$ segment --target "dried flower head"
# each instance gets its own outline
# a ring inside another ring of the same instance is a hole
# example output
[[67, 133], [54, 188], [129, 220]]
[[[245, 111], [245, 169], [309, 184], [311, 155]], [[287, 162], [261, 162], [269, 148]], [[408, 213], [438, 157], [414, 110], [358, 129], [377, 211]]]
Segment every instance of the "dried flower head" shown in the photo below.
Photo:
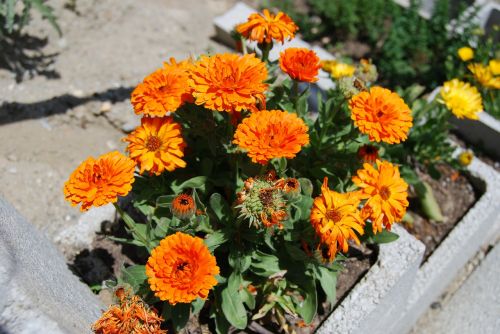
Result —
[[93, 325], [92, 330], [97, 334], [128, 334], [132, 333], [141, 334], [165, 334], [168, 332], [160, 328], [163, 319], [157, 314], [156, 310], [149, 308], [138, 296], [132, 295], [132, 293], [120, 287], [115, 293], [119, 300], [119, 304], [111, 305]]
[[354, 192], [342, 194], [329, 189], [328, 184], [328, 178], [325, 177], [321, 190], [322, 194], [314, 199], [313, 206], [311, 210], [310, 219], [312, 225], [321, 241], [328, 249], [328, 255], [330, 262], [334, 259], [339, 248], [343, 252], [348, 252], [348, 241], [353, 240], [359, 244], [359, 239], [356, 232], [361, 236], [364, 232], [364, 223], [360, 215], [358, 208], [361, 199]]
[[365, 162], [370, 164], [374, 164], [378, 158], [378, 148], [372, 145], [362, 145], [358, 150], [358, 157]]
[[210, 57], [206, 56], [202, 56], [192, 69], [189, 83], [193, 90], [193, 94], [196, 104], [203, 105], [207, 108], [212, 110], [233, 112], [235, 111], [240, 112], [245, 110], [258, 111], [257, 103], [265, 104], [265, 100], [264, 93], [268, 87], [264, 82], [267, 78], [267, 70], [265, 64], [253, 54], [242, 55], [234, 54], [217, 54]]
[[286, 40], [294, 38], [295, 33], [298, 29], [297, 26], [289, 16], [282, 12], [279, 12], [275, 15], [271, 14], [268, 9], [264, 9], [262, 13], [254, 13], [249, 16], [247, 22], [241, 24], [236, 27], [237, 32], [247, 39], [261, 43], [270, 43], [274, 40], [282, 43]]
[[169, 112], [174, 112], [185, 102], [192, 100], [191, 89], [188, 84], [189, 75], [189, 71], [191, 64], [189, 60], [177, 63], [174, 58], [170, 58], [171, 63], [164, 63], [164, 67], [157, 70], [146, 77], [134, 90], [131, 95], [131, 102], [134, 108], [135, 113], [153, 117], [160, 117], [164, 116]]
[[446, 107], [458, 118], [467, 118], [476, 120], [480, 117], [478, 115], [483, 109], [481, 96], [477, 88], [470, 85], [469, 83], [463, 82], [457, 79], [453, 79], [444, 83], [440, 93]]
[[315, 52], [306, 48], [288, 48], [280, 53], [279, 64], [282, 71], [288, 74], [294, 80], [306, 82], [316, 82], [319, 70], [321, 67], [320, 59]]
[[378, 78], [378, 74], [377, 67], [369, 60], [365, 59], [361, 59], [359, 65], [356, 69], [355, 75], [362, 81], [365, 82], [375, 82]]
[[235, 131], [233, 143], [237, 144], [241, 148], [247, 150], [248, 155], [254, 163], [267, 164], [270, 159], [279, 157], [292, 158], [301, 150], [302, 146], [307, 145], [309, 141], [308, 128], [304, 121], [294, 113], [289, 113], [285, 111], [275, 110], [263, 110], [251, 114], [240, 123]]
[[277, 181], [271, 181], [262, 176], [258, 178], [250, 178], [245, 181], [243, 189], [237, 195], [237, 203], [236, 207], [240, 212], [239, 217], [248, 220], [249, 224], [258, 228], [261, 224], [267, 227], [278, 226], [279, 228], [283, 227], [281, 222], [288, 217], [285, 210], [286, 204], [281, 187], [277, 185]]
[[143, 117], [140, 125], [123, 140], [129, 142], [127, 149], [130, 156], [138, 165], [140, 169], [140, 173], [149, 172], [156, 175], [159, 175], [166, 170], [170, 172], [178, 168], [185, 168], [186, 162], [182, 159], [184, 156], [184, 149], [186, 145], [181, 134], [181, 126], [170, 117], [155, 118]]
[[118, 197], [127, 195], [133, 187], [135, 164], [133, 160], [116, 151], [102, 155], [97, 159], [90, 157], [86, 160], [70, 175], [69, 179], [64, 186], [64, 194], [66, 199], [74, 206], [81, 204], [80, 211], [86, 211], [92, 206], [102, 206], [107, 204], [116, 202]]
[[474, 58], [474, 51], [472, 48], [468, 47], [462, 47], [458, 49], [457, 53], [460, 59], [465, 62], [470, 60]]
[[[486, 66], [482, 64], [478, 63], [470, 64], [469, 63], [468, 68], [474, 76], [474, 77], [483, 87], [493, 89], [500, 89], [500, 76], [495, 76], [490, 66]], [[492, 69], [495, 69], [494, 65]]]
[[288, 178], [284, 179], [281, 179], [276, 182], [276, 186], [282, 190], [284, 195], [288, 199], [292, 199], [296, 197], [296, 196], [300, 194], [301, 190], [300, 182], [295, 178]]
[[173, 199], [172, 203], [172, 207], [171, 207], [173, 215], [182, 220], [187, 220], [194, 216], [196, 212], [196, 204], [194, 199], [191, 195], [185, 194], [180, 194]]
[[174, 306], [177, 303], [189, 303], [193, 301], [197, 298], [206, 299], [210, 290], [218, 283], [214, 275], [219, 275], [219, 268], [216, 264], [216, 258], [211, 254], [201, 238], [192, 236], [178, 231], [176, 234], [170, 235], [160, 241], [160, 245], [153, 250], [146, 265], [146, 273], [151, 289], [160, 300], [167, 301]]
[[380, 87], [372, 87], [369, 92], [365, 91], [361, 92], [352, 98], [349, 103], [349, 107], [351, 111], [351, 117], [361, 132], [367, 134], [370, 140], [378, 142], [383, 141], [390, 144], [399, 143], [407, 139], [408, 132], [412, 125], [412, 118], [410, 109], [399, 95], [387, 89]]
[[364, 168], [357, 171], [357, 175], [352, 178], [353, 182], [361, 189], [359, 193], [362, 199], [367, 199], [362, 210], [362, 215], [363, 219], [371, 219], [373, 226], [373, 232], [377, 233], [382, 231], [382, 223], [388, 231], [390, 230], [393, 223], [401, 221], [409, 204], [407, 198], [407, 192], [408, 186], [404, 180], [400, 177], [399, 168], [386, 161], [376, 160], [376, 169], [371, 164], [365, 163]]

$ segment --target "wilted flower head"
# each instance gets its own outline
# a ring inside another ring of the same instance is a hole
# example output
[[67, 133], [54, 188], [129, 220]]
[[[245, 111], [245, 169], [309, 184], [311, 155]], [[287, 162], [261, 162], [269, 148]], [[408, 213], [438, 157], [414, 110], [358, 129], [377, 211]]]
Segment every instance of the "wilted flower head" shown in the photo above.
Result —
[[337, 80], [337, 82], [339, 89], [342, 93], [346, 99], [350, 99], [354, 96], [358, 94], [362, 91], [366, 90], [365, 84], [358, 78], [354, 76], [349, 76], [351, 77], [343, 77]]
[[355, 74], [356, 77], [365, 82], [375, 82], [378, 78], [378, 74], [377, 67], [369, 60], [365, 59], [361, 59], [359, 66], [357, 66]]
[[258, 228], [261, 224], [267, 227], [275, 226], [282, 227], [281, 223], [287, 216], [285, 209], [286, 203], [282, 190], [282, 186], [277, 184], [278, 181], [267, 180], [266, 177], [259, 177], [257, 178], [250, 178], [245, 181], [243, 189], [237, 194], [237, 203], [236, 207], [240, 212], [239, 216], [249, 221], [250, 225], [253, 225]]
[[264, 9], [262, 13], [253, 13], [248, 17], [248, 21], [237, 26], [236, 30], [244, 37], [252, 41], [256, 41], [259, 43], [264, 43], [262, 42], [270, 43], [274, 40], [282, 43], [288, 39], [293, 39], [295, 33], [298, 29], [297, 26], [289, 16], [282, 12], [275, 15], [271, 14], [268, 9]]
[[378, 148], [372, 145], [362, 145], [358, 150], [358, 157], [362, 160], [367, 163], [374, 164], [378, 158]]
[[168, 332], [159, 328], [164, 319], [157, 315], [156, 310], [150, 308], [137, 296], [128, 291], [123, 288], [118, 288], [115, 293], [119, 300], [119, 304], [115, 305], [111, 305], [93, 325], [92, 330], [97, 334], [128, 334], [132, 333], [143, 334], [165, 334]]

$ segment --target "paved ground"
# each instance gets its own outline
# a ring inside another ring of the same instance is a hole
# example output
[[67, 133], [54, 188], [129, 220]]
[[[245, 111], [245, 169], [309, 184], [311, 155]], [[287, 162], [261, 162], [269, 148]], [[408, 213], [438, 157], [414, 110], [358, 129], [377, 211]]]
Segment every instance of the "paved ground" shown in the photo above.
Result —
[[464, 282], [462, 278], [467, 274], [467, 268], [460, 274], [440, 300], [433, 304], [429, 310], [420, 318], [411, 333], [416, 334], [424, 333], [441, 334], [493, 334], [500, 333], [500, 242], [488, 252], [485, 258], [480, 254], [467, 266], [474, 266], [475, 262], [479, 264]]

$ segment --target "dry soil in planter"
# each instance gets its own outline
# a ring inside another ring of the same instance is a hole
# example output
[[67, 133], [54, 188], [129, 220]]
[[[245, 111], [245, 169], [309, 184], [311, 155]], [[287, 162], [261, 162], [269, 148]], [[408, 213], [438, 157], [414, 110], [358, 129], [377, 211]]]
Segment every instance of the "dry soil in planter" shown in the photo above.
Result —
[[442, 212], [444, 218], [443, 222], [434, 222], [425, 217], [420, 208], [417, 200], [410, 200], [410, 208], [411, 214], [414, 219], [412, 224], [407, 223], [402, 225], [419, 240], [423, 242], [426, 247], [424, 255], [424, 262], [431, 255], [434, 250], [468, 211], [477, 200], [479, 196], [466, 175], [460, 174], [457, 171], [446, 165], [442, 165], [437, 167], [441, 173], [441, 177], [438, 181], [426, 174], [419, 174], [421, 180], [427, 182], [431, 187]]

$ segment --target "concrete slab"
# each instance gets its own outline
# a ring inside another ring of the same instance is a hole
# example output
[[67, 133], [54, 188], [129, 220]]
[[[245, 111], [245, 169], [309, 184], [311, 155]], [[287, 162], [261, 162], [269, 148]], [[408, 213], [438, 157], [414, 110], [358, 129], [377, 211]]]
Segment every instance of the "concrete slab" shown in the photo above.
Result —
[[424, 323], [419, 322], [417, 327], [413, 330], [412, 334], [426, 333], [443, 334], [453, 333], [470, 334], [482, 333], [487, 334], [500, 333], [500, 279], [500, 244], [497, 244], [488, 254], [486, 258], [461, 287], [442, 308], [441, 312], [435, 312], [430, 316], [426, 318]]

